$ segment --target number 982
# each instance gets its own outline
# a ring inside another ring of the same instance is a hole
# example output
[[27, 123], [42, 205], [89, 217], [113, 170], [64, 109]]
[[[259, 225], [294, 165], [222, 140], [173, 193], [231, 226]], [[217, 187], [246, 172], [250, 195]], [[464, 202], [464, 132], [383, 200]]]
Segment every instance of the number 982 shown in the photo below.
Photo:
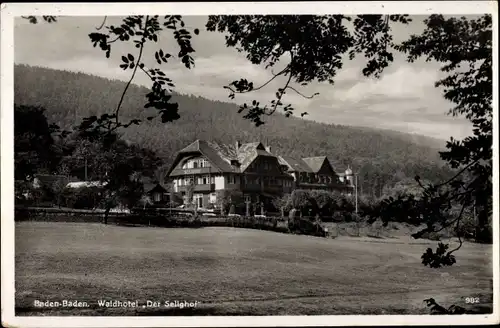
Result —
[[465, 303], [468, 304], [475, 304], [480, 303], [479, 298], [477, 297], [466, 297], [465, 299]]

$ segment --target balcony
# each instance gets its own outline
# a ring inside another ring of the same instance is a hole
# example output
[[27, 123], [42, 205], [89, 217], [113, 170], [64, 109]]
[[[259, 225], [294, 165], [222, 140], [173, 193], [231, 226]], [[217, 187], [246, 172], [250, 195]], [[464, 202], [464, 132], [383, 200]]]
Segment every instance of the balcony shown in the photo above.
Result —
[[247, 184], [241, 187], [243, 191], [252, 192], [262, 192], [277, 193], [281, 193], [283, 190], [283, 186], [277, 185], [267, 185], [263, 186], [259, 184]]
[[[215, 191], [215, 184], [195, 184], [193, 187], [193, 192], [210, 192]], [[182, 185], [184, 186], [178, 186], [178, 191], [181, 192], [186, 192], [188, 187], [190, 187], [191, 186], [186, 186]]]
[[170, 175], [171, 177], [178, 176], [190, 175], [207, 174], [214, 173], [218, 171], [217, 169], [210, 167], [205, 167], [201, 168], [183, 169], [176, 168], [178, 169], [173, 170]]

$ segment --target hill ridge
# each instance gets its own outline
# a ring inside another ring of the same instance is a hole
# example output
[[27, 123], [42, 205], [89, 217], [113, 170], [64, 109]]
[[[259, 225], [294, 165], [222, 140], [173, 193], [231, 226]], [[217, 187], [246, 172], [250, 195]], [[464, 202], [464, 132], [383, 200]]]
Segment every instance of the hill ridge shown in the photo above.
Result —
[[[125, 130], [123, 137], [131, 141], [154, 150], [170, 164], [175, 153], [196, 139], [203, 139], [224, 143], [266, 141], [277, 155], [285, 155], [299, 158], [317, 156], [328, 156], [334, 167], [344, 168], [349, 165], [358, 171], [362, 180], [360, 187], [371, 193], [382, 189], [381, 185], [393, 183], [398, 179], [417, 175], [433, 180], [449, 174], [438, 154], [440, 141], [429, 137], [411, 135], [396, 131], [322, 123], [293, 117], [287, 118], [279, 114], [268, 117], [264, 125], [257, 128], [237, 112], [238, 106], [232, 103], [210, 100], [201, 97], [174, 93], [173, 98], [179, 105], [180, 120], [163, 125], [158, 118], [150, 122], [145, 119], [155, 110], [145, 108], [147, 88], [134, 84], [129, 88], [120, 112], [123, 120], [135, 118], [143, 119], [143, 123], [138, 126], [132, 126]], [[77, 72], [65, 71], [26, 65], [14, 65], [14, 98], [17, 105], [38, 105], [47, 109], [46, 115], [49, 121], [65, 128], [75, 127], [84, 117], [109, 113], [114, 110], [125, 85], [123, 81]]]

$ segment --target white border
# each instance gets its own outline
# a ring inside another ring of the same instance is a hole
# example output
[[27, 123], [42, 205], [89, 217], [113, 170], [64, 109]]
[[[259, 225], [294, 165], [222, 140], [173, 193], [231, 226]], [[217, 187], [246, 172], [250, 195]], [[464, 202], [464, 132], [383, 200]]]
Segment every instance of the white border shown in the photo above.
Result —
[[[24, 15], [70, 15], [89, 16], [144, 14], [167, 12], [186, 15], [229, 14], [313, 14], [340, 13], [344, 14], [393, 13], [422, 14], [440, 13], [454, 15], [491, 13], [493, 18], [493, 32], [494, 44], [498, 45], [498, 5], [496, 1], [398, 1], [382, 2], [369, 1], [349, 2], [259, 2], [255, 3], [247, 2], [220, 3], [214, 2], [182, 3], [29, 3], [1, 4], [1, 192], [1, 234], [2, 240], [1, 249], [2, 325], [7, 326], [36, 327], [145, 327], [161, 327], [165, 326], [188, 327], [197, 326], [201, 327], [216, 326], [220, 327], [237, 326], [327, 326], [354, 325], [474, 325], [499, 323], [499, 245], [499, 186], [498, 137], [493, 140], [493, 180], [494, 204], [493, 233], [494, 237], [493, 258], [494, 281], [493, 286], [493, 303], [494, 311], [493, 315], [433, 316], [428, 315], [324, 316], [279, 316], [245, 317], [226, 316], [220, 317], [40, 317], [14, 317], [14, 231], [13, 208], [14, 197], [13, 160], [13, 35], [14, 17]], [[498, 70], [494, 68], [493, 88], [494, 124], [493, 136], [498, 136]], [[493, 66], [498, 68], [498, 48], [494, 45]]]

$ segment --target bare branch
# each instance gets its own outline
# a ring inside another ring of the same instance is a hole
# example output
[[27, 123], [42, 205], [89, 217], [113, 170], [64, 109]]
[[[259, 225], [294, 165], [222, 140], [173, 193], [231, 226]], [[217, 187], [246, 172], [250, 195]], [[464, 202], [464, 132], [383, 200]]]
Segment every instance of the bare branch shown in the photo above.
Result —
[[281, 75], [282, 75], [288, 71], [290, 67], [289, 68], [290, 65], [289, 65], [283, 69], [283, 70], [276, 74], [273, 74], [273, 77], [262, 85], [256, 88], [250, 89], [252, 90], [241, 91], [237, 91], [228, 86], [225, 86], [225, 88], [235, 93], [237, 93], [241, 94], [259, 90], [266, 86], [276, 78]]
[[456, 220], [457, 224], [456, 225], [456, 232], [459, 239], [459, 246], [458, 246], [454, 249], [448, 252], [448, 256], [449, 255], [458, 250], [462, 247], [463, 243], [462, 239], [461, 239], [459, 227], [461, 217], [462, 217], [465, 207], [465, 203], [464, 203], [459, 214], [459, 215]]
[[[281, 100], [285, 92], [288, 87], [293, 75], [292, 72], [290, 72], [289, 77], [285, 85], [279, 92], [279, 96], [273, 107], [273, 108], [270, 113], [265, 114], [269, 116], [271, 115], [277, 110], [277, 106], [281, 103]], [[290, 63], [285, 70], [286, 70], [290, 67], [292, 62], [293, 62], [293, 54], [291, 51], [291, 59]]]
[[[116, 110], [115, 113], [116, 116], [115, 119], [116, 124], [118, 124], [118, 115], [125, 95], [130, 85], [134, 78], [140, 63], [142, 57], [144, 46], [144, 42], [140, 42], [140, 48], [138, 57], [132, 74], [122, 93], [121, 97]], [[146, 29], [149, 17], [150, 16], [146, 16], [144, 29]]]
[[120, 39], [120, 36], [118, 36], [118, 37], [112, 40], [107, 42], [108, 44], [113, 43]]
[[310, 96], [307, 96], [301, 93], [297, 90], [294, 88], [290, 86], [287, 87], [287, 88], [294, 91], [301, 96], [307, 99], [311, 99], [316, 96], [320, 94], [319, 93], [315, 93]]
[[104, 16], [104, 18], [102, 24], [98, 27], [96, 27], [96, 30], [101, 30], [104, 26], [106, 22], [107, 16]]
[[143, 68], [145, 67], [140, 67], [141, 70], [152, 80], [153, 80], [153, 78], [149, 73], [148, 71]]
[[440, 187], [445, 185], [453, 181], [454, 180], [470, 167], [478, 162], [479, 162], [480, 158], [477, 159], [470, 163], [461, 170], [458, 173], [448, 180], [440, 184], [436, 185], [436, 187]]

